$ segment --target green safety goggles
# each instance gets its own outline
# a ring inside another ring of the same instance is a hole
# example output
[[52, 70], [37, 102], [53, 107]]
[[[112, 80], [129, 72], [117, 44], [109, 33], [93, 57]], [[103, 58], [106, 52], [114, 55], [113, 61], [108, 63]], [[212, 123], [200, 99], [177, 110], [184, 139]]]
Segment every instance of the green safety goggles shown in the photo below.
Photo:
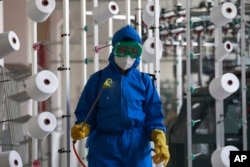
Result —
[[124, 41], [120, 42], [115, 45], [114, 52], [117, 57], [124, 57], [128, 55], [132, 58], [136, 58], [140, 56], [142, 52], [142, 47], [139, 43], [131, 41]]

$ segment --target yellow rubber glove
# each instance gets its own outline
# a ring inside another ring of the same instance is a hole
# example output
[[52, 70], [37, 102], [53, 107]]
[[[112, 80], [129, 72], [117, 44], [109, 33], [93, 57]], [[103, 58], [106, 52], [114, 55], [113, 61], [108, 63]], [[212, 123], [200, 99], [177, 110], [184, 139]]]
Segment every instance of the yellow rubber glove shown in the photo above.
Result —
[[164, 162], [164, 166], [166, 166], [168, 164], [170, 157], [169, 149], [167, 144], [166, 143], [166, 138], [164, 132], [164, 131], [158, 129], [154, 129], [151, 134], [151, 138], [154, 143], [155, 147], [154, 152], [155, 150], [155, 155], [152, 157], [153, 161], [156, 164], [160, 164], [158, 163]]
[[89, 124], [85, 123], [78, 123], [80, 124], [75, 124], [71, 129], [71, 136], [73, 140], [73, 142], [76, 142], [78, 140], [83, 139], [89, 135], [90, 131], [90, 129], [91, 129]]

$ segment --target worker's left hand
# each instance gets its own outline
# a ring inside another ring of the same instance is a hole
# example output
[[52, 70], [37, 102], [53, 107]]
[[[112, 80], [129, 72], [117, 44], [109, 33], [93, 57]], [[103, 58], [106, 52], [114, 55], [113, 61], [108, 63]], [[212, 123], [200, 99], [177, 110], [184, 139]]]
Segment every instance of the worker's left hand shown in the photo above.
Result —
[[165, 135], [163, 131], [158, 129], [152, 130], [151, 137], [154, 143], [155, 147], [154, 149], [155, 153], [152, 158], [154, 163], [157, 164], [164, 162], [164, 166], [166, 166], [168, 164], [170, 157], [169, 149], [167, 144], [166, 143], [166, 139]]

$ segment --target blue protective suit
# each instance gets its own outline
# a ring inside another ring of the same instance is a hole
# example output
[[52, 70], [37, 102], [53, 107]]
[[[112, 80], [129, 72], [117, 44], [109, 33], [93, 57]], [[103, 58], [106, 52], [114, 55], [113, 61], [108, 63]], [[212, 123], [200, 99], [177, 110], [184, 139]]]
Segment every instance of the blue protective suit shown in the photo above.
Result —
[[[140, 59], [139, 57], [126, 74], [120, 74], [118, 66], [114, 63], [114, 55], [112, 51], [109, 57], [109, 64], [102, 70], [91, 75], [83, 91], [78, 103], [75, 113], [77, 119], [76, 124], [84, 121], [104, 82], [108, 78], [112, 78], [112, 84], [110, 88], [104, 89], [94, 109], [89, 118], [86, 122], [91, 126], [91, 133], [88, 139], [89, 152], [88, 153], [88, 167], [152, 167], [150, 140], [151, 132], [154, 129], [159, 129], [166, 130], [163, 121], [162, 104], [157, 91], [151, 78], [147, 75], [142, 75], [140, 71], [135, 68], [139, 65]], [[116, 32], [112, 41], [113, 48], [116, 43], [121, 41], [125, 37], [131, 38], [140, 43], [142, 42], [140, 37], [133, 27], [127, 25]]]

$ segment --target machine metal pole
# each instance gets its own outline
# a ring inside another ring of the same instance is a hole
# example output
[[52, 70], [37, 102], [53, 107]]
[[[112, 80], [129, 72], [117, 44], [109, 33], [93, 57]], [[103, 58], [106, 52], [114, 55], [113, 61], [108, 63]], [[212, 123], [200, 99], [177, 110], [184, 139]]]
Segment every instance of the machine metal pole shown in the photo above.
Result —
[[126, 0], [126, 24], [130, 25], [131, 21], [130, 20], [130, 14], [131, 16], [130, 12], [131, 8], [130, 10], [130, 0]]
[[[38, 139], [34, 138], [32, 138], [32, 158], [31, 160], [33, 161], [38, 159]], [[31, 57], [32, 57], [32, 75], [33, 75], [37, 74], [38, 70], [37, 59], [37, 50], [33, 50]], [[32, 34], [32, 40], [33, 44], [36, 43], [37, 43], [37, 23], [35, 22], [31, 23], [33, 24], [32, 31], [33, 31]], [[32, 115], [35, 116], [38, 114], [38, 102], [34, 100], [32, 100]]]
[[[98, 46], [99, 40], [99, 27], [98, 23], [95, 23], [95, 20], [93, 24], [94, 24], [94, 47], [97, 46]], [[99, 53], [97, 52], [95, 52], [94, 57], [94, 70], [95, 72], [99, 70]], [[98, 5], [98, 0], [94, 0], [93, 3], [93, 7], [97, 7]]]
[[192, 128], [191, 123], [192, 119], [191, 106], [191, 88], [192, 84], [191, 75], [191, 52], [190, 45], [191, 41], [190, 32], [190, 0], [187, 0], [186, 3], [186, 64], [187, 86], [186, 90], [187, 94], [187, 155], [188, 167], [192, 167]]
[[[4, 21], [3, 13], [4, 15], [3, 6], [3, 1], [0, 1], [0, 33], [4, 32], [3, 31]], [[0, 60], [0, 66], [2, 66], [3, 68], [4, 64], [4, 60], [2, 57]]]
[[[142, 23], [141, 25], [142, 21], [142, 18], [141, 20], [142, 14], [142, 9], [141, 0], [138, 0], [137, 9], [137, 14], [136, 21], [137, 27], [136, 25], [138, 33], [140, 36], [141, 38], [142, 36]], [[139, 66], [139, 68], [142, 72], [142, 60]]]
[[71, 125], [70, 124], [70, 85], [70, 61], [69, 48], [70, 50], [69, 41], [70, 37], [69, 28], [69, 0], [64, 0], [63, 3], [63, 17], [64, 21], [63, 30], [63, 34], [61, 35], [63, 39], [63, 54], [65, 67], [68, 69], [63, 71], [63, 72], [65, 75], [65, 87], [66, 95], [65, 93], [66, 103], [66, 115], [68, 116], [66, 122], [66, 134], [67, 150], [67, 167], [70, 167], [70, 153], [69, 151], [71, 147], [70, 129]]
[[159, 18], [160, 18], [158, 10], [159, 11], [160, 11], [160, 7], [159, 0], [155, 0], [154, 3], [154, 9], [155, 7], [154, 11], [156, 12], [154, 12], [155, 18], [154, 16], [155, 21], [154, 38], [155, 46], [154, 50], [155, 58], [155, 63], [154, 67], [155, 69], [154, 73], [155, 71], [156, 81], [156, 86], [159, 96], [160, 94], [160, 55], [158, 55], [162, 53], [159, 53], [160, 48], [159, 29]]
[[[224, 111], [223, 100], [217, 100], [216, 98], [215, 105], [216, 111], [215, 109], [216, 117], [216, 148], [220, 148], [224, 146]], [[214, 33], [214, 42], [215, 50], [219, 48], [218, 47], [222, 41], [222, 36], [221, 38], [222, 33], [222, 29], [221, 26], [215, 26]], [[222, 61], [215, 61], [215, 78], [219, 77], [223, 74]], [[219, 0], [215, 0], [215, 6], [218, 6], [219, 4]], [[216, 51], [215, 52], [216, 54]], [[215, 56], [216, 58], [216, 55]]]
[[[86, 0], [81, 0], [81, 29], [82, 27], [81, 36], [81, 53], [83, 62], [85, 62], [85, 61], [87, 57], [87, 34], [85, 30], [86, 26], [87, 26], [86, 21]], [[85, 85], [87, 81], [87, 64], [85, 63], [83, 63], [82, 67], [83, 77], [82, 84]]]
[[[177, 114], [178, 115], [179, 115], [183, 102], [183, 86], [182, 88], [183, 82], [183, 75], [182, 70], [183, 72], [182, 67], [183, 69], [182, 59], [183, 51], [183, 47], [179, 45], [177, 45], [176, 47], [175, 45], [176, 60], [177, 64], [176, 62], [176, 102], [177, 108], [176, 106]], [[183, 40], [182, 39], [181, 35], [179, 35], [178, 38], [179, 41]]]
[[241, 0], [241, 54], [241, 73], [242, 95], [242, 100], [241, 98], [242, 106], [242, 123], [243, 145], [243, 150], [247, 151], [247, 108], [246, 110], [247, 102], [247, 98], [246, 93], [247, 89], [246, 82], [246, 62], [247, 60], [245, 39], [245, 0]]
[[[81, 59], [83, 63], [82, 62], [81, 68], [82, 76], [81, 85], [84, 86], [86, 85], [87, 79], [87, 63], [85, 63], [85, 61], [87, 58], [87, 32], [88, 26], [87, 28], [86, 13], [86, 0], [81, 0], [81, 29], [82, 27], [81, 36]], [[79, 149], [80, 149], [85, 160], [86, 160], [87, 155], [87, 148], [84, 147], [86, 142], [86, 139], [85, 139], [81, 141], [79, 145]], [[86, 161], [84, 162], [87, 163]]]
[[108, 31], [109, 37], [108, 35], [109, 39], [108, 44], [110, 44], [109, 48], [109, 53], [113, 52], [112, 51], [112, 47], [111, 43], [112, 44], [111, 40], [112, 42], [111, 37], [113, 37], [113, 18], [109, 18], [108, 23], [109, 30]]

